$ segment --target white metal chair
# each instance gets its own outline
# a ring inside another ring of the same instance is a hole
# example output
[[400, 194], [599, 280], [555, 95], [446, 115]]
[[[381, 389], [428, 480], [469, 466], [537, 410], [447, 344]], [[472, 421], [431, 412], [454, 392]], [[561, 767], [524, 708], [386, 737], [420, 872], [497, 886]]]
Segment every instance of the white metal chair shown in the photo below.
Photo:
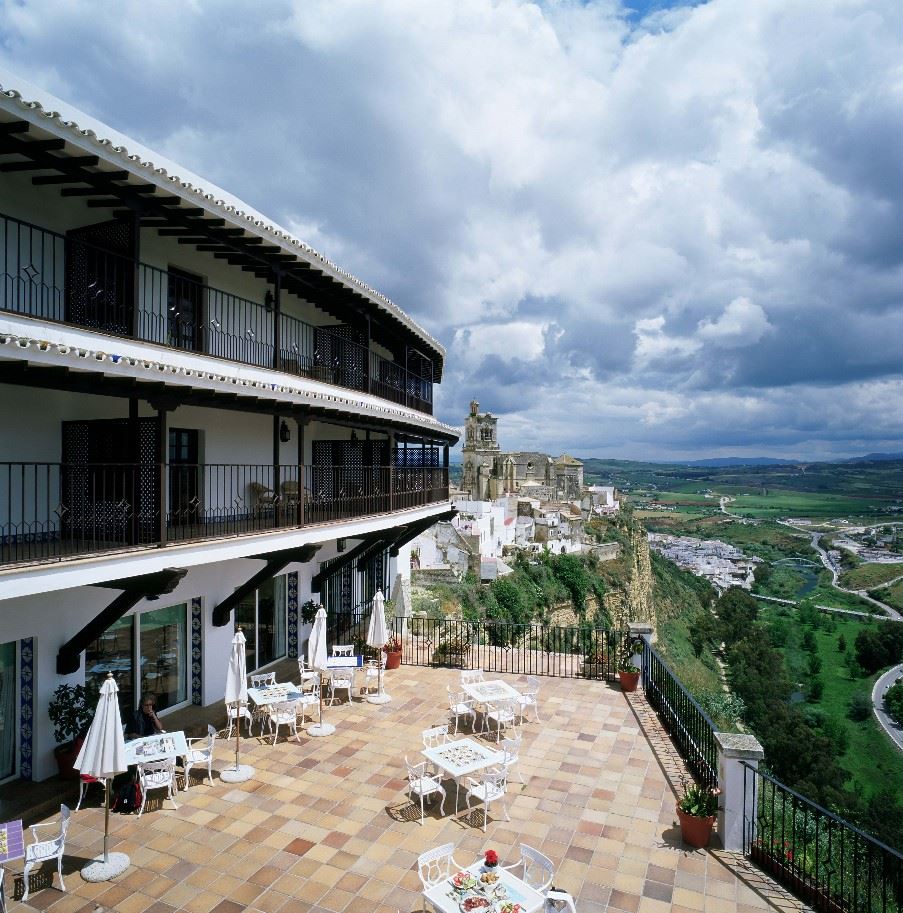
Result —
[[[454, 843], [447, 843], [421, 854], [418, 858], [418, 872], [424, 893], [429, 889], [449, 879], [453, 874], [463, 868], [453, 857]], [[433, 904], [433, 910], [437, 909]]]
[[466, 797], [468, 812], [471, 808], [471, 798], [477, 799], [484, 804], [484, 814], [483, 831], [487, 831], [487, 824], [489, 807], [493, 801], [500, 800], [505, 812], [505, 820], [510, 821], [505, 800], [507, 785], [508, 771], [503, 765], [495, 769], [486, 769], [481, 779], [468, 777]]
[[335, 703], [336, 699], [336, 691], [343, 690], [347, 691], [349, 703], [352, 699], [354, 683], [354, 670], [351, 668], [334, 668], [329, 671], [329, 697], [330, 703]]
[[155, 789], [167, 789], [167, 797], [172, 800], [174, 808], [179, 808], [174, 798], [177, 791], [175, 773], [175, 758], [142, 763], [138, 765], [139, 784], [143, 795], [138, 815], [139, 819], [143, 813], [147, 799], [148, 791]]
[[471, 721], [471, 732], [475, 728], [476, 722], [476, 712], [473, 699], [468, 698], [465, 692], [453, 691], [449, 685], [447, 689], [449, 704], [449, 711], [454, 720], [455, 732], [457, 736], [460, 717], [465, 716], [470, 717]]
[[552, 881], [554, 874], [554, 866], [553, 861], [537, 850], [525, 844], [521, 844], [521, 858], [519, 862], [505, 868], [509, 870], [517, 868], [521, 868], [520, 877], [528, 884], [546, 897], [546, 909], [550, 912], [564, 908], [572, 913], [576, 913], [575, 901], [570, 893], [552, 886]]
[[[502, 758], [501, 763], [512, 773], [512, 767], [518, 764], [519, 760], [519, 753], [522, 740], [521, 735], [514, 738], [508, 738], [502, 739], [500, 744]], [[523, 784], [525, 782], [519, 770], [517, 776], [519, 782]]]
[[249, 675], [250, 687], [255, 688], [260, 688], [269, 686], [273, 686], [277, 684], [276, 676], [276, 672], [269, 672], [267, 673], [257, 673]]
[[484, 681], [484, 674], [482, 668], [479, 668], [474, 670], [462, 670], [460, 673], [460, 681], [461, 685], [472, 684]]
[[420, 799], [421, 817], [421, 826], [424, 821], [424, 809], [425, 801], [428, 797], [436, 794], [441, 795], [440, 813], [444, 816], [444, 803], [447, 796], [438, 776], [433, 776], [428, 771], [428, 763], [424, 761], [412, 765], [405, 755], [405, 762], [407, 769], [409, 784], [409, 790], [412, 797], [416, 796]]
[[190, 780], [190, 771], [193, 766], [201, 766], [206, 765], [208, 773], [208, 780], [212, 785], [212, 763], [217, 732], [213, 725], [208, 724], [208, 735], [203, 737], [187, 739], [188, 753], [184, 759], [184, 790], [188, 791]]
[[365, 681], [362, 690], [370, 691], [372, 689], [378, 689], [379, 685], [380, 670], [385, 671], [385, 654], [380, 650], [378, 660], [368, 660], [364, 668], [365, 672]]
[[312, 712], [311, 719], [314, 719], [313, 710], [318, 710], [320, 699], [320, 684], [319, 675], [314, 679], [310, 679], [302, 680], [300, 688], [301, 694], [301, 698], [293, 703], [296, 705], [296, 714], [300, 719], [302, 726], [307, 714], [308, 708], [312, 708]]
[[539, 700], [540, 680], [534, 676], [527, 676], [527, 688], [521, 692], [518, 701], [520, 709], [520, 719], [522, 723], [526, 712], [532, 708], [533, 716], [534, 721], [539, 721]]
[[79, 797], [75, 811], [79, 811], [80, 807], [89, 787], [94, 784], [100, 785], [102, 789], [106, 790], [107, 786], [107, 778], [99, 778], [86, 774], [80, 774], [80, 786]]
[[286, 726], [300, 743], [300, 739], [297, 729], [297, 713], [296, 702], [292, 701], [276, 702], [266, 708], [267, 717], [269, 722], [269, 727], [273, 732], [273, 746], [278, 741], [279, 726]]
[[252, 715], [247, 705], [243, 703], [238, 709], [227, 702], [226, 707], [228, 727], [225, 737], [227, 739], [231, 738], [232, 732], [233, 724], [237, 725], [240, 733], [240, 723], [243, 718], [246, 724], [246, 732], [249, 737], [251, 733]]
[[443, 745], [450, 741], [448, 733], [448, 724], [428, 728], [422, 731], [423, 748], [431, 748]]
[[52, 823], [35, 824], [30, 826], [34, 842], [25, 848], [25, 855], [23, 876], [24, 890], [22, 901], [27, 901], [29, 896], [29, 874], [32, 867], [36, 864], [40, 864], [47, 860], [56, 858], [61, 890], [66, 891], [63, 879], [62, 864], [66, 837], [70, 820], [70, 809], [65, 805], [61, 805], [60, 809], [61, 817], [58, 833], [53, 837], [43, 840], [39, 839], [38, 829], [42, 828], [55, 827]]
[[509, 726], [514, 730], [515, 736], [519, 736], [517, 729], [517, 723], [520, 711], [518, 701], [510, 701], [499, 701], [487, 704], [484, 716], [484, 731], [488, 732], [490, 728], [490, 723], [494, 722], [496, 727], [497, 742], [499, 741], [502, 729]]
[[332, 657], [350, 657], [354, 655], [354, 645], [333, 645], [332, 650]]
[[307, 680], [319, 678], [319, 672], [309, 667], [303, 657], [299, 657], [298, 660], [299, 675], [302, 683]]
[[[265, 688], [277, 685], [276, 672], [249, 674], [250, 688]], [[249, 733], [253, 732], [253, 723], [256, 721], [259, 725], [259, 732], [262, 737], [264, 723], [268, 721], [268, 706], [264, 704], [262, 705], [255, 705], [250, 711], [250, 718]]]

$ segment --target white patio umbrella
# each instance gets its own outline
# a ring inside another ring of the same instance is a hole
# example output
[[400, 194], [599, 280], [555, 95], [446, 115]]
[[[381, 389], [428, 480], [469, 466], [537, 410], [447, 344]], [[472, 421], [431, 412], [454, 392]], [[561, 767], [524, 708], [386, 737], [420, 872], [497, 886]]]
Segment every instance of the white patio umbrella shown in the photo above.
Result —
[[128, 769], [118, 696], [118, 687], [110, 672], [101, 688], [97, 709], [74, 766], [83, 774], [106, 780], [103, 853], [83, 868], [81, 873], [84, 879], [91, 882], [106, 881], [122, 873], [131, 864], [128, 855], [121, 853], [110, 853], [108, 847], [109, 829], [110, 795], [114, 777]]
[[[382, 591], [378, 589], [372, 600], [371, 613], [366, 641], [369, 646], [381, 652], [388, 639], [388, 635], [384, 611], [385, 600]], [[383, 664], [382, 658], [378, 655], [378, 686], [376, 694], [369, 694], [366, 699], [369, 703], [382, 704], [391, 701], [391, 696], [383, 691], [383, 684], [382, 680]]]
[[254, 772], [253, 767], [240, 764], [240, 728], [242, 709], [246, 707], [248, 702], [247, 687], [246, 641], [240, 626], [235, 634], [231, 643], [229, 663], [227, 669], [225, 699], [226, 705], [234, 709], [236, 734], [234, 767], [224, 769], [221, 773], [221, 779], [225, 782], [232, 783], [243, 782], [251, 778]]
[[[321, 604], [316, 614], [308, 645], [308, 665], [322, 675], [327, 669], [326, 628], [326, 612]], [[319, 721], [307, 729], [308, 734], [312, 736], [327, 736], [335, 733], [335, 726], [323, 722], [323, 708], [322, 687], [321, 685], [319, 708]]]

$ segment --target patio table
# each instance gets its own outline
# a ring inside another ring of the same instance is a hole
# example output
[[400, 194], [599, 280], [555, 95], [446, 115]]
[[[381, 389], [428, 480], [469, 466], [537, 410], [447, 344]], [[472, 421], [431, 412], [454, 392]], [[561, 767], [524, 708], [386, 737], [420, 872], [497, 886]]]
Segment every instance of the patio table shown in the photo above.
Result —
[[[509, 896], [506, 900], [520, 905], [524, 913], [537, 913], [544, 908], [546, 901], [545, 896], [520, 878], [499, 866], [496, 870], [500, 881], [506, 888]], [[423, 896], [429, 905], [442, 913], [460, 913], [460, 901], [464, 895], [454, 890], [451, 879], [447, 879], [423, 891]], [[478, 878], [482, 870], [482, 863], [478, 861], [465, 869]], [[479, 908], [486, 913], [491, 913], [491, 907]]]
[[125, 743], [125, 757], [128, 765], [138, 764], [178, 757], [185, 757], [188, 753], [188, 747], [184, 731], [173, 731], [175, 732], [158, 733], [154, 735], [130, 740]]
[[506, 682], [502, 680], [487, 680], [489, 681], [476, 682], [460, 685], [461, 689], [479, 704], [485, 704], [503, 700], [519, 700], [521, 694]]
[[327, 669], [338, 668], [363, 667], [363, 655], [353, 655], [351, 656], [339, 656], [327, 658]]
[[297, 685], [289, 683], [279, 683], [256, 688], [247, 688], [248, 699], [258, 707], [276, 703], [299, 701], [303, 696]]
[[460, 778], [477, 772], [500, 762], [503, 757], [502, 753], [470, 738], [464, 738], [422, 750], [422, 754], [434, 765], [456, 781], [456, 812], [458, 807]]

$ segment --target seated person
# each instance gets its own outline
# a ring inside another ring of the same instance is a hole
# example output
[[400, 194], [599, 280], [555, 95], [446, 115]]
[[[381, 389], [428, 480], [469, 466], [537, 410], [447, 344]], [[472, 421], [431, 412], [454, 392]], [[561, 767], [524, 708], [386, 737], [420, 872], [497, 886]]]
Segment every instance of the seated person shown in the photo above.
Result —
[[135, 713], [127, 736], [131, 739], [154, 735], [166, 732], [155, 712], [156, 699], [154, 694], [146, 693], [142, 696], [141, 704]]

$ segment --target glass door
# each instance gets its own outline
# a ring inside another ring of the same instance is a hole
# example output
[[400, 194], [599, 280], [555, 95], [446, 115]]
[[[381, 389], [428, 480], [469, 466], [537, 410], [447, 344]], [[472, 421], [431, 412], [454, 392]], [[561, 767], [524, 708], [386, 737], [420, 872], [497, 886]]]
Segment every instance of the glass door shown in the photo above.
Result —
[[287, 596], [286, 577], [282, 575], [265, 582], [254, 592], [245, 597], [236, 607], [235, 624], [241, 627], [246, 639], [247, 668], [250, 672], [287, 656], [286, 622], [287, 618]]

